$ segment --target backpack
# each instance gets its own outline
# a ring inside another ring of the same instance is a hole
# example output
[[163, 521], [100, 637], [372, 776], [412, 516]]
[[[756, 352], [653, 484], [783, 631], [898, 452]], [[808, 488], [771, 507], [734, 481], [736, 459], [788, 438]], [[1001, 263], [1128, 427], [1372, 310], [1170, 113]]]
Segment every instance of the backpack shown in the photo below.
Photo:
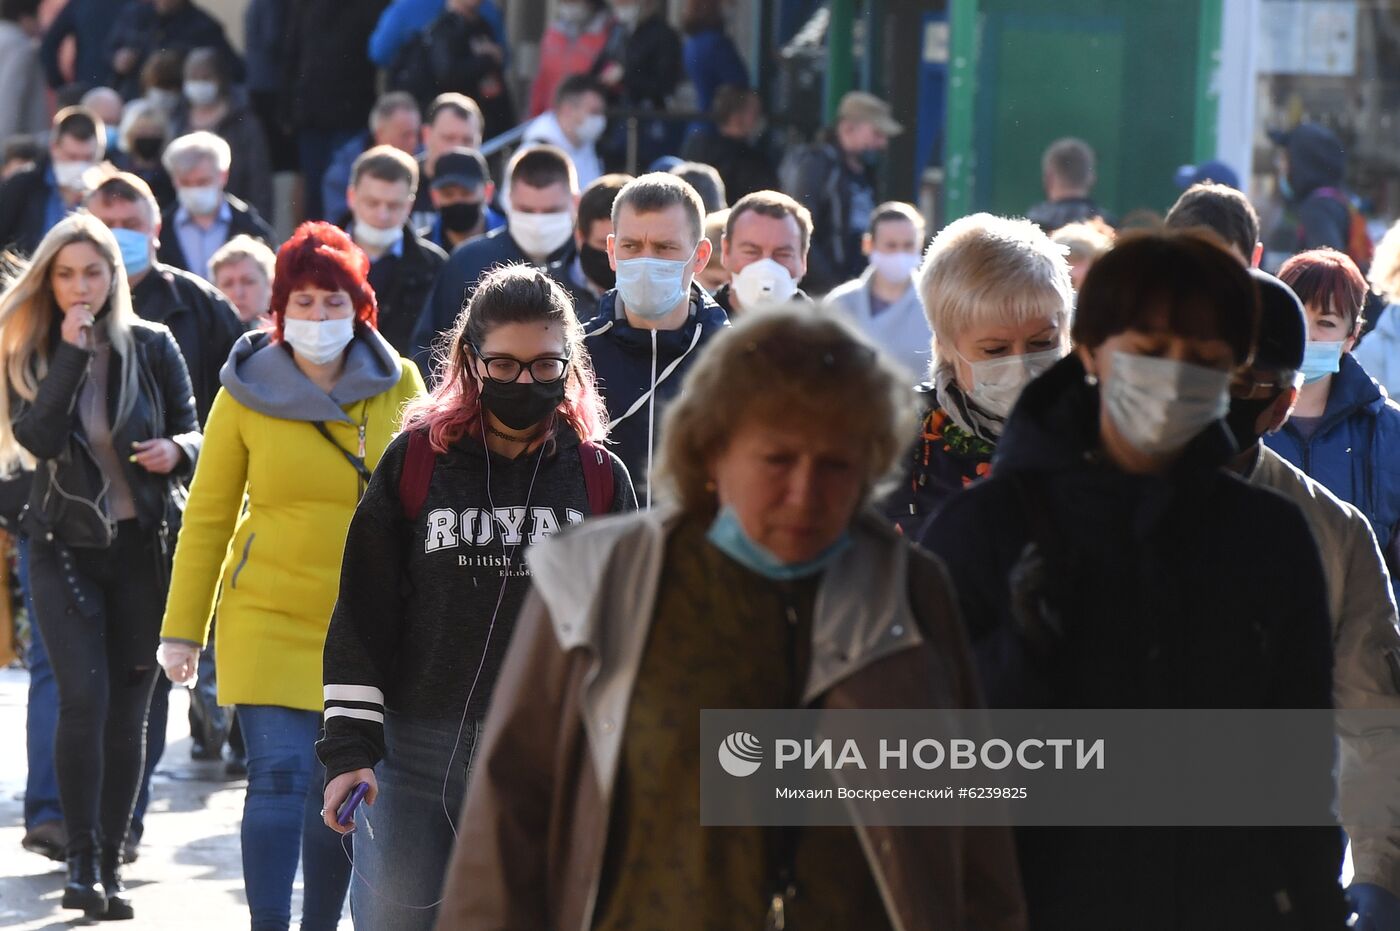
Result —
[[[1349, 222], [1347, 240], [1344, 251], [1364, 273], [1369, 267], [1373, 257], [1374, 247], [1363, 216], [1351, 198], [1342, 190], [1332, 187], [1323, 187], [1315, 190], [1312, 196], [1322, 196], [1342, 204], [1348, 210]], [[1300, 222], [1296, 231], [1300, 248], [1305, 241], [1305, 232]]]
[[[431, 477], [438, 455], [432, 448], [426, 431], [419, 429], [410, 434], [399, 484], [399, 495], [403, 516], [410, 521], [416, 520], [426, 501]], [[609, 455], [601, 446], [586, 440], [579, 444], [579, 453], [584, 474], [590, 512], [594, 517], [611, 512], [615, 497], [614, 476]]]

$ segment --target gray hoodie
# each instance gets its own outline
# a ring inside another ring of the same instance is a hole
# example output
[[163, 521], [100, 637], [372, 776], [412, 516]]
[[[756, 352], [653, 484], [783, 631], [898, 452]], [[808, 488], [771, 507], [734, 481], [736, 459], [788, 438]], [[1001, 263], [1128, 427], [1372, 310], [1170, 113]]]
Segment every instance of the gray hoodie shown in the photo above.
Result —
[[261, 414], [282, 419], [314, 422], [351, 421], [342, 407], [383, 393], [395, 387], [402, 376], [400, 356], [374, 328], [359, 326], [350, 345], [343, 374], [329, 394], [313, 383], [297, 366], [289, 346], [272, 341], [270, 334], [259, 330], [240, 337], [220, 372], [221, 385], [241, 404]]

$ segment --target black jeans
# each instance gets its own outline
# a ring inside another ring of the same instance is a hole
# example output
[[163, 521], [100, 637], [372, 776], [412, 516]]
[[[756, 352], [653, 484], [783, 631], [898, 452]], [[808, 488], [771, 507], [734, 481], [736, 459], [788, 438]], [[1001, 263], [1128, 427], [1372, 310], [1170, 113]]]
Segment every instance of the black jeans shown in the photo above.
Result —
[[121, 844], [126, 834], [141, 781], [148, 707], [158, 668], [155, 657], [166, 592], [163, 572], [158, 571], [159, 544], [154, 531], [143, 531], [135, 520], [121, 522], [115, 542], [105, 550], [73, 549], [56, 542], [30, 538], [28, 566], [36, 623], [48, 652], [58, 686], [59, 710], [55, 741], [55, 767], [71, 852], [101, 843]]

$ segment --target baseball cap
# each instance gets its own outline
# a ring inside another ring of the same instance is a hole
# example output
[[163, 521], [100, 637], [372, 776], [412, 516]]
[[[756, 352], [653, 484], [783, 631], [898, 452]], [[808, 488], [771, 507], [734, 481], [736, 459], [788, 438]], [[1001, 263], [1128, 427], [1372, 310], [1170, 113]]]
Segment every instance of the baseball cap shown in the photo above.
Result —
[[470, 189], [481, 187], [490, 179], [489, 169], [486, 161], [478, 150], [467, 148], [455, 148], [441, 155], [437, 160], [435, 173], [430, 186], [436, 188], [448, 185], [455, 185]]
[[1213, 182], [1226, 185], [1236, 189], [1240, 189], [1239, 179], [1237, 174], [1230, 166], [1219, 160], [1210, 160], [1196, 165], [1184, 165], [1177, 169], [1175, 176], [1176, 186], [1183, 191], [1198, 183]]
[[888, 136], [894, 136], [903, 132], [904, 127], [892, 117], [892, 109], [887, 102], [869, 93], [861, 91], [850, 91], [842, 97], [837, 113], [837, 119], [871, 123], [881, 132]]

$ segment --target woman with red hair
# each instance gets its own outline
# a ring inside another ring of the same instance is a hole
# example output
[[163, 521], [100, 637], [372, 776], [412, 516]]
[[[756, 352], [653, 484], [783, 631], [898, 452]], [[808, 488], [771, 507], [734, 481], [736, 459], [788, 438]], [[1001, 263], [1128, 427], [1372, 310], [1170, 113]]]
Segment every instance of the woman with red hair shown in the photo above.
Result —
[[300, 850], [304, 880], [303, 930], [337, 928], [350, 872], [346, 853], [319, 817], [321, 769], [312, 749], [322, 726], [321, 653], [334, 602], [346, 529], [384, 449], [399, 429], [404, 406], [425, 390], [416, 365], [398, 355], [376, 329], [377, 301], [367, 281], [369, 260], [341, 229], [325, 223], [306, 223], [278, 250], [268, 329], [242, 336], [221, 373], [222, 385], [207, 421], [204, 453], [194, 473], [162, 629], [161, 664], [174, 682], [190, 684], [216, 608], [218, 703], [236, 706], [248, 750], [248, 786], [242, 828], [244, 878], [253, 930], [289, 928], [292, 886]]
[[1393, 584], [1400, 578], [1400, 439], [1400, 409], [1351, 354], [1360, 336], [1368, 284], [1355, 264], [1345, 253], [1325, 248], [1296, 254], [1282, 265], [1278, 276], [1298, 294], [1308, 314], [1308, 339], [1302, 372], [1304, 379], [1293, 414], [1280, 431], [1264, 437], [1265, 444], [1342, 499], [1360, 509], [1367, 518], [1386, 557]]
[[531, 576], [523, 556], [531, 545], [592, 514], [636, 510], [635, 496], [623, 462], [601, 447], [607, 420], [571, 301], [560, 286], [536, 268], [513, 266], [487, 273], [455, 324], [433, 395], [409, 407], [404, 434], [391, 443], [348, 530], [340, 592], [325, 644], [325, 735], [316, 748], [327, 774], [323, 816], [328, 827], [348, 833], [354, 822], [336, 817], [341, 804], [363, 782], [374, 810], [356, 816], [371, 828], [354, 833], [353, 913], [359, 927], [397, 930], [431, 928], [482, 721]]

